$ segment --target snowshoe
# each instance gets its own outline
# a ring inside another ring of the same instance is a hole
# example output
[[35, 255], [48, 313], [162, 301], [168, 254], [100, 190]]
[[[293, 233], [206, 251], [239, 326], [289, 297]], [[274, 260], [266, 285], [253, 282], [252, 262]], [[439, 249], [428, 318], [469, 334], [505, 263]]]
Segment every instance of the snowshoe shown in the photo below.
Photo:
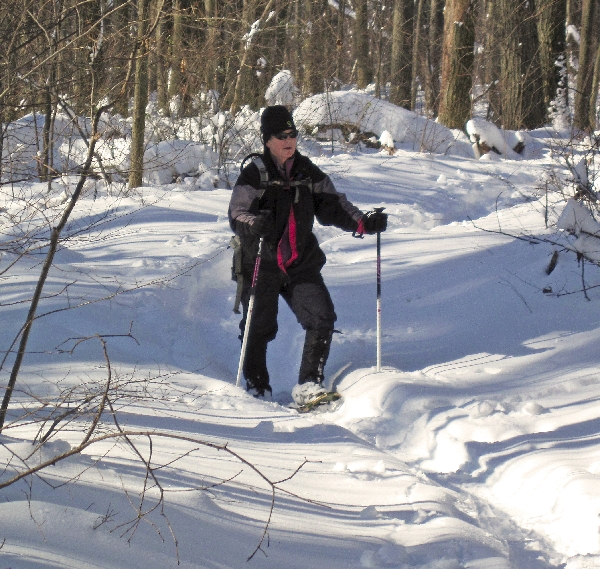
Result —
[[294, 408], [296, 408], [299, 413], [304, 413], [312, 411], [318, 407], [330, 404], [330, 403], [339, 400], [342, 395], [335, 391], [329, 392], [323, 392], [317, 395], [313, 398], [301, 405], [295, 405]]

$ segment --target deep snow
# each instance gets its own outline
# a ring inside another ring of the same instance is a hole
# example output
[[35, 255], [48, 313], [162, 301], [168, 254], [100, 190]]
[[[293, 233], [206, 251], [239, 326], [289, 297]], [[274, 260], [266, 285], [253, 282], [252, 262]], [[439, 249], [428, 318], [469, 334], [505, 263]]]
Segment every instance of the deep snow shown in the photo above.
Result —
[[[131, 525], [145, 482], [144, 466], [124, 440], [109, 439], [1, 491], [0, 568], [175, 567], [212, 568], [314, 568], [533, 569], [563, 566], [573, 569], [600, 567], [600, 442], [598, 360], [600, 329], [597, 288], [582, 292], [582, 272], [575, 254], [564, 249], [570, 238], [553, 228], [565, 202], [552, 192], [547, 229], [545, 182], [553, 162], [549, 132], [532, 133], [527, 157], [487, 155], [476, 161], [465, 136], [455, 133], [451, 152], [419, 152], [413, 141], [399, 140], [384, 115], [372, 123], [391, 132], [397, 142], [396, 154], [353, 146], [301, 140], [301, 147], [361, 209], [386, 206], [390, 228], [382, 237], [383, 371], [375, 372], [375, 237], [357, 239], [330, 226], [315, 229], [329, 260], [323, 272], [340, 316], [326, 374], [344, 396], [331, 410], [302, 416], [287, 406], [298, 370], [303, 332], [282, 302], [279, 334], [268, 350], [275, 402], [256, 401], [234, 385], [239, 353], [238, 316], [232, 313], [235, 285], [230, 279], [230, 232], [226, 217], [230, 190], [188, 177], [176, 183], [149, 184], [130, 196], [92, 179], [75, 211], [69, 238], [58, 254], [39, 313], [67, 308], [36, 320], [7, 426], [0, 438], [1, 482], [23, 466], [17, 458], [29, 455], [40, 425], [14, 419], [35, 398], [54, 400], [69, 386], [105, 382], [107, 367], [97, 338], [79, 344], [78, 338], [104, 335], [114, 378], [122, 385], [115, 395], [115, 411], [121, 426], [225, 445], [257, 468], [278, 487], [270, 520], [271, 488], [257, 473], [231, 455], [183, 439], [135, 437], [141, 453], [150, 460], [165, 491], [164, 508], [148, 513], [138, 528]], [[26, 257], [0, 277], [0, 347], [5, 352], [22, 325], [44, 251]], [[59, 212], [77, 178], [63, 176], [48, 194], [44, 183], [1, 187], [5, 209], [10, 212], [22, 199], [43, 196], [48, 202], [44, 216]], [[68, 421], [29, 460], [32, 464], [71, 449], [83, 437], [83, 417]], [[587, 262], [583, 278], [590, 287], [600, 283], [597, 268]], [[109, 411], [102, 417], [101, 432], [115, 431]], [[553, 251], [559, 250], [557, 269], [546, 274]], [[157, 504], [156, 488], [146, 493], [147, 506]], [[16, 257], [6, 252], [0, 260], [0, 270]], [[11, 356], [1, 372], [4, 384], [12, 361]], [[11, 230], [3, 217], [3, 238]], [[157, 166], [155, 180], [166, 174]]]

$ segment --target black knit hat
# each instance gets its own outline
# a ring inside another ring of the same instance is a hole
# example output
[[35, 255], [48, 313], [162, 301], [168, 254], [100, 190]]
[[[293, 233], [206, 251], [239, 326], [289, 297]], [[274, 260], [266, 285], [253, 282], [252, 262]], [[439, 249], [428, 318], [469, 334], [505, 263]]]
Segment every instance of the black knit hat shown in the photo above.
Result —
[[261, 116], [261, 132], [263, 136], [263, 142], [265, 143], [270, 139], [272, 135], [291, 129], [295, 129], [295, 127], [292, 115], [286, 107], [282, 105], [275, 105], [273, 106], [266, 107]]

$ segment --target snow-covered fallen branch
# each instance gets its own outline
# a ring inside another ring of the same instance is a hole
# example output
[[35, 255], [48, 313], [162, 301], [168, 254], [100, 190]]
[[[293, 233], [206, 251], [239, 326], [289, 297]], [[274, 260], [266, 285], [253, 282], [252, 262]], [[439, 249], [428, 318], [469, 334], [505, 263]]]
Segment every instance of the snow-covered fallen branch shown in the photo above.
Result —
[[577, 237], [577, 238], [571, 245], [573, 250], [587, 259], [595, 263], [600, 263], [600, 224], [595, 220], [590, 211], [574, 199], [570, 199], [567, 203], [557, 222], [557, 227]]

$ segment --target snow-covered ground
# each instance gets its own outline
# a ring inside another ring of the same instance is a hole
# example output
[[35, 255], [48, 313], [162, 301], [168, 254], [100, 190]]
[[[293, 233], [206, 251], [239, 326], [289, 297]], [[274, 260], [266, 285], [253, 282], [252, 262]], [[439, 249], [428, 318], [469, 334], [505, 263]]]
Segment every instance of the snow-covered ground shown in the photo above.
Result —
[[[552, 161], [548, 133], [540, 131], [526, 138], [535, 152], [506, 159], [494, 154], [475, 160], [466, 137], [455, 136], [454, 151], [422, 153], [406, 140], [398, 142], [396, 154], [357, 146], [303, 141], [300, 145], [359, 208], [385, 207], [390, 216], [388, 230], [382, 237], [382, 371], [376, 372], [376, 238], [359, 239], [331, 227], [315, 229], [329, 260], [323, 272], [340, 316], [326, 375], [344, 396], [331, 410], [302, 415], [287, 406], [298, 371], [303, 332], [282, 302], [279, 334], [268, 350], [275, 402], [256, 401], [234, 385], [239, 355], [238, 316], [232, 313], [236, 285], [231, 280], [227, 208], [231, 190], [197, 185], [197, 178], [144, 187], [128, 196], [100, 180], [89, 180], [49, 279], [34, 325], [6, 427], [0, 437], [1, 484], [23, 467], [22, 458], [32, 465], [72, 449], [83, 439], [90, 417], [68, 415], [40, 449], [31, 443], [51, 426], [16, 418], [22, 409], [61, 398], [69, 388], [102, 391], [110, 361], [112, 410], [106, 407], [97, 434], [115, 434], [117, 427], [142, 434], [129, 437], [143, 461], [124, 438], [105, 438], [71, 457], [0, 490], [0, 565], [1, 569], [100, 568], [262, 568], [541, 569], [565, 565], [569, 569], [600, 568], [599, 289], [591, 288], [600, 284], [597, 267], [578, 263], [576, 255], [563, 249], [569, 241], [553, 227], [564, 204], [551, 192], [547, 229], [545, 181]], [[22, 325], [46, 249], [8, 266], [15, 254], [4, 253], [0, 262], [0, 349], [5, 353]], [[47, 209], [19, 219], [21, 231], [41, 216], [59, 212], [77, 178], [55, 180], [51, 194], [44, 183], [1, 186], [4, 213], [46, 195]], [[10, 356], [1, 369], [1, 383], [5, 386], [14, 357]], [[555, 270], [546, 274], [554, 251], [559, 251]], [[3, 239], [14, 229], [3, 216]], [[96, 336], [104, 338], [108, 361]], [[144, 461], [154, 468], [149, 478]]]

